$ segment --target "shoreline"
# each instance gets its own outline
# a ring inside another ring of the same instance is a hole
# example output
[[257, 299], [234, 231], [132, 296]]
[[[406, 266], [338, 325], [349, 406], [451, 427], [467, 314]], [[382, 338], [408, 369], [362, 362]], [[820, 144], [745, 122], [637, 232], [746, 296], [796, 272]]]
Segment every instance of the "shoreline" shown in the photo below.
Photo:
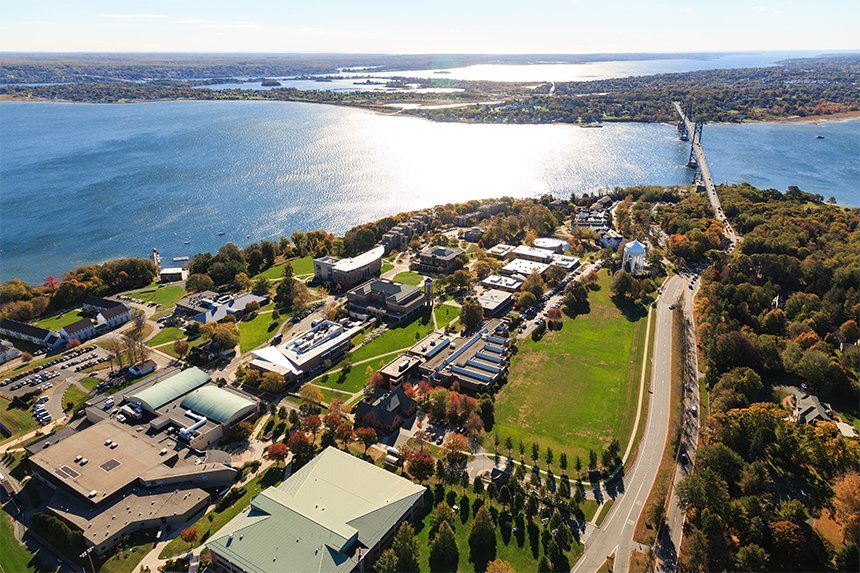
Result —
[[[393, 107], [400, 105], [414, 105], [416, 102], [406, 102], [399, 104], [394, 102], [372, 106], [366, 106], [343, 103], [297, 100], [281, 100], [264, 98], [234, 99], [163, 98], [151, 99], [131, 99], [120, 102], [81, 101], [65, 99], [51, 99], [39, 97], [23, 97], [0, 94], [0, 102], [21, 103], [43, 103], [101, 105], [119, 105], [176, 102], [265, 102], [309, 104], [351, 108], [370, 112], [386, 116], [403, 116], [441, 123], [456, 123], [480, 125], [567, 125], [577, 127], [584, 124], [568, 122], [488, 122], [455, 120], [444, 122], [412, 113], [424, 109], [456, 108], [472, 106], [503, 103], [503, 101], [491, 101], [464, 102], [453, 104], [445, 104], [441, 107], [433, 104], [415, 108], [405, 108]], [[713, 125], [736, 125], [770, 123], [778, 124], [801, 123], [840, 122], [860, 119], [860, 110], [810, 116], [791, 116], [746, 120], [735, 122], [707, 122]], [[663, 121], [649, 121], [634, 119], [603, 121], [604, 124], [647, 123], [657, 123], [672, 124], [675, 120]]]

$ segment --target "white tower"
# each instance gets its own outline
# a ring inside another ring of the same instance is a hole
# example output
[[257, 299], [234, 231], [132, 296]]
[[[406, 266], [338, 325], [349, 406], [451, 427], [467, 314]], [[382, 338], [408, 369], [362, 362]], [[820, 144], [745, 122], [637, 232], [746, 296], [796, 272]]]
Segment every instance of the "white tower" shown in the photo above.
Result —
[[425, 306], [432, 307], [433, 297], [433, 282], [430, 277], [426, 277], [423, 284], [424, 288], [425, 302]]
[[622, 262], [622, 269], [627, 269], [632, 275], [640, 275], [644, 273], [646, 249], [645, 245], [641, 243], [637, 240], [633, 240], [625, 245]]

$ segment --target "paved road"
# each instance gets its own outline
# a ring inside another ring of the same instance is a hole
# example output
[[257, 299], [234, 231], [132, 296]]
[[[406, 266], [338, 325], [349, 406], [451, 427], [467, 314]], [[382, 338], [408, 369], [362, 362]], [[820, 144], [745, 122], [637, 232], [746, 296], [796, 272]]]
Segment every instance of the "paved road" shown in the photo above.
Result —
[[616, 553], [614, 570], [627, 572], [630, 553], [633, 547], [633, 532], [645, 501], [653, 485], [666, 441], [669, 426], [670, 384], [672, 349], [672, 312], [669, 308], [687, 288], [687, 282], [679, 276], [673, 276], [664, 284], [662, 293], [657, 302], [652, 361], [652, 375], [649, 390], [652, 394], [644, 432], [635, 461], [629, 472], [624, 478], [624, 493], [618, 496], [603, 524], [591, 534], [584, 553], [572, 570], [577, 573], [591, 573], [597, 570], [611, 553]]

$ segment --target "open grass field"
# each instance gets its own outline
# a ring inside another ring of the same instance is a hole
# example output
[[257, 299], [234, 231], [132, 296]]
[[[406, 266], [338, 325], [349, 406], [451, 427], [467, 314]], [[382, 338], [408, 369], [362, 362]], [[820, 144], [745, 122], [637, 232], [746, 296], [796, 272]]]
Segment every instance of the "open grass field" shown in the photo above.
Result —
[[425, 276], [413, 271], [406, 271], [396, 274], [393, 278], [393, 280], [406, 284], [416, 286], [423, 284]]
[[77, 321], [84, 317], [81, 307], [73, 310], [68, 311], [46, 318], [35, 321], [35, 325], [56, 332], [60, 330], [61, 328]]
[[146, 343], [149, 347], [154, 347], [183, 338], [185, 335], [183, 329], [176, 327], [164, 327], [155, 336]]
[[[345, 402], [351, 398], [351, 396], [342, 392], [338, 392], [327, 388], [321, 387], [320, 389], [323, 396], [323, 400], [326, 404], [330, 404], [335, 398], [340, 399], [342, 403]], [[346, 412], [351, 408], [345, 408]]]
[[15, 538], [11, 519], [4, 511], [0, 510], [0, 573], [27, 573], [37, 571], [35, 556], [23, 545]]
[[383, 262], [381, 266], [380, 274], [384, 274], [394, 268], [394, 265], [387, 261], [383, 261]]
[[181, 285], [175, 285], [161, 286], [154, 283], [143, 289], [129, 293], [130, 297], [147, 302], [153, 302], [164, 307], [171, 307], [187, 293]]
[[528, 444], [536, 441], [543, 451], [550, 446], [558, 454], [564, 450], [572, 460], [575, 455], [586, 461], [590, 449], [598, 451], [616, 437], [624, 448], [634, 425], [646, 324], [647, 311], [643, 308], [631, 320], [610, 300], [609, 277], [601, 272], [599, 283], [602, 289], [590, 293], [590, 312], [574, 319], [564, 318], [563, 330], [547, 333], [541, 341], [535, 342], [530, 339], [520, 342], [518, 354], [512, 358], [508, 382], [499, 392], [496, 402], [496, 425], [493, 430], [503, 439], [508, 436]]
[[95, 389], [95, 387], [102, 381], [98, 378], [94, 377], [86, 377], [79, 382], [91, 392]]
[[244, 486], [247, 490], [244, 496], [223, 511], [211, 511], [212, 521], [205, 514], [191, 526], [197, 529], [199, 534], [198, 541], [192, 544], [186, 543], [178, 536], [167, 544], [158, 556], [162, 559], [178, 555], [204, 542], [208, 539], [222, 527], [249, 505], [251, 498], [266, 488], [279, 484], [282, 480], [284, 468], [273, 466], [250, 481]]
[[459, 316], [460, 312], [460, 307], [447, 304], [443, 304], [435, 307], [433, 311], [439, 328], [442, 328]]
[[31, 431], [39, 426], [27, 408], [10, 408], [10, 401], [0, 396], [0, 422], [14, 435]]
[[[518, 538], [514, 533], [509, 536], [502, 535], [501, 527], [496, 526], [496, 553], [495, 558], [506, 561], [512, 565], [514, 570], [520, 572], [537, 571], [537, 565], [542, 552], [539, 539], [540, 523], [535, 521], [536, 526], [533, 531], [537, 534], [534, 541], [527, 532]], [[475, 566], [469, 560], [470, 550], [468, 542], [468, 538], [475, 514], [471, 510], [465, 523], [458, 512], [454, 534], [459, 554], [458, 571], [475, 571]], [[429, 558], [430, 550], [429, 535], [431, 514], [429, 513], [416, 527], [418, 542], [419, 542], [421, 570], [425, 571], [429, 570]], [[582, 545], [574, 540], [572, 550], [567, 554], [571, 565], [576, 561], [583, 549]], [[457, 493], [457, 504], [463, 492], [462, 488], [458, 486], [453, 488]], [[469, 491], [465, 493], [470, 498], [470, 506], [476, 495]], [[500, 512], [502, 507], [496, 506]], [[489, 502], [490, 506], [496, 502]], [[486, 496], [485, 502], [489, 501]]]
[[351, 355], [353, 363], [390, 352], [410, 347], [421, 338], [432, 332], [433, 326], [428, 313], [428, 317], [422, 314], [409, 323], [394, 328], [390, 328], [370, 342], [354, 351]]
[[[296, 258], [289, 261], [293, 268], [294, 275], [302, 275], [313, 274], [313, 258], [309, 256], [307, 257]], [[272, 266], [251, 278], [252, 280], [260, 277], [264, 277], [271, 280], [283, 278], [283, 270], [287, 263], [281, 263]]]
[[273, 324], [272, 317], [272, 313], [268, 312], [259, 314], [250, 321], [243, 321], [238, 323], [238, 327], [240, 336], [240, 351], [244, 353], [261, 345], [266, 342], [278, 332], [281, 325], [290, 315], [287, 313], [282, 314], [277, 321]]

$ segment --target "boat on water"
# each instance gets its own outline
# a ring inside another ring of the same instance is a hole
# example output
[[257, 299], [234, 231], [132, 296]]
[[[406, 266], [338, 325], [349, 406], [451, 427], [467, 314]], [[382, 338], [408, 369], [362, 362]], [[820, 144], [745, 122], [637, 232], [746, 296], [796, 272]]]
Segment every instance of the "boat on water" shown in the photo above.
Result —
[[183, 244], [185, 245], [189, 245], [190, 243], [190, 241], [184, 241]]
[[603, 127], [602, 123], [598, 122], [589, 122], [591, 123], [581, 124], [580, 127], [583, 128], [601, 128]]
[[824, 139], [826, 138], [822, 135], [818, 135], [817, 137], [816, 135], [816, 139]]
[[220, 236], [224, 236], [225, 234], [225, 232], [221, 231], [223, 232], [218, 232], [217, 235]]
[[179, 256], [177, 257], [173, 257], [172, 261], [173, 260], [175, 262], [179, 262], [188, 261], [190, 257], [186, 256]]

